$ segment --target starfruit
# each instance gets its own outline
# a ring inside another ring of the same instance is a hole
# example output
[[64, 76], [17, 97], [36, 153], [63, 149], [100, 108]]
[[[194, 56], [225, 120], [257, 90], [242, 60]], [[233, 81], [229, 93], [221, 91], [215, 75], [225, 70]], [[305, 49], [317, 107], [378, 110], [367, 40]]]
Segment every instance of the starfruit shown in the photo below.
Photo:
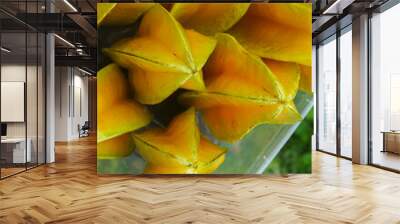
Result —
[[97, 3], [97, 26], [104, 25], [109, 25], [118, 26], [127, 25], [135, 22], [141, 15], [154, 6], [154, 3], [137, 3], [133, 4], [115, 3]]
[[130, 70], [130, 83], [132, 84], [135, 96], [138, 101], [144, 104], [156, 104], [161, 102], [179, 88], [183, 88], [197, 90], [204, 90], [204, 85], [201, 69], [206, 62], [215, 47], [216, 43], [215, 39], [203, 35], [192, 30], [184, 30], [180, 25], [169, 13], [166, 9], [157, 4], [144, 15], [139, 28], [138, 34], [134, 37], [121, 40], [109, 48], [104, 49], [104, 52], [110, 56], [115, 62]]
[[291, 124], [299, 121], [301, 117], [296, 108], [293, 101], [297, 91], [300, 77], [299, 74], [299, 67], [293, 63], [285, 63], [269, 60], [265, 62], [258, 57], [250, 53], [245, 49], [231, 36], [227, 34], [220, 34], [216, 35], [218, 43], [204, 68], [204, 79], [206, 84], [207, 90], [202, 92], [196, 91], [187, 92], [180, 96], [180, 101], [185, 104], [188, 104], [197, 108], [202, 112], [204, 120], [210, 130], [217, 138], [231, 142], [238, 140], [257, 125], [262, 123], [281, 124]]
[[175, 3], [160, 3], [160, 5], [164, 7], [166, 10], [170, 11], [172, 8], [174, 4]]
[[248, 3], [234, 3], [236, 4], [228, 3], [175, 3], [171, 9], [171, 13], [182, 26], [188, 29], [194, 29], [197, 31], [206, 35], [213, 35], [219, 32], [224, 32], [233, 26], [246, 12], [250, 4]]
[[312, 24], [312, 9], [311, 4], [305, 3], [272, 3], [270, 4], [256, 3], [251, 5], [244, 16], [227, 32], [231, 34], [247, 49], [252, 53], [264, 58], [268, 58], [281, 61], [294, 62], [311, 67], [312, 36], [311, 28]]
[[298, 88], [310, 94], [312, 93], [312, 70], [311, 66], [308, 66], [300, 65], [301, 75], [300, 83]]
[[126, 77], [118, 67], [116, 64], [110, 64], [99, 71], [97, 75], [98, 101], [98, 135], [97, 137], [98, 143], [123, 135], [145, 126], [151, 121], [151, 116], [147, 109], [129, 97], [129, 85]]
[[132, 139], [129, 134], [125, 134], [102, 142], [101, 142], [97, 144], [97, 157], [100, 159], [113, 159], [128, 156], [133, 152], [134, 148], [134, 143]]
[[224, 160], [225, 156], [225, 150], [213, 144], [206, 139], [201, 137], [197, 126], [194, 107], [176, 116], [170, 123], [167, 129], [153, 129], [147, 130], [141, 133], [133, 133], [132, 135], [138, 152], [147, 162], [145, 173], [170, 174], [195, 174], [210, 173], [217, 169]]

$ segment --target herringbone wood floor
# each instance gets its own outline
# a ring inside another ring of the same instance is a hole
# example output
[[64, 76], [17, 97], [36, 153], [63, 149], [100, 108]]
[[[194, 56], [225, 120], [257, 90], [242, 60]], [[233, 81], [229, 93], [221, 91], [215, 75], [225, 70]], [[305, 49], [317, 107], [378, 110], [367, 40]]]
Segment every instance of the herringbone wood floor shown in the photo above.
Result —
[[353, 165], [348, 161], [317, 152], [313, 156], [313, 175], [267, 176], [235, 176], [221, 177], [199, 176], [184, 177], [170, 176], [115, 176], [99, 177], [96, 173], [96, 154], [95, 141], [92, 137], [81, 141], [57, 146], [57, 163], [40, 167], [10, 178], [0, 181], [0, 223], [153, 223], [375, 223], [400, 223], [400, 175], [381, 170], [373, 167]]

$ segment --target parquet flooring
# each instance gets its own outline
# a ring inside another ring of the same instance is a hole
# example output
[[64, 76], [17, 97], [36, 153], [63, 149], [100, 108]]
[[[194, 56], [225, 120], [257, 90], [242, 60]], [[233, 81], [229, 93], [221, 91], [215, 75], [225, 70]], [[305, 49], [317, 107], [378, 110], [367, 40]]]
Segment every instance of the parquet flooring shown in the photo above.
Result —
[[8, 168], [10, 167], [4, 168], [5, 167], [1, 168], [1, 174], [3, 178], [3, 176], [6, 177], [12, 175], [19, 172], [25, 171], [25, 167], [18, 168], [20, 167], [14, 168], [15, 167]]
[[57, 145], [57, 163], [43, 166], [4, 180], [0, 181], [0, 223], [152, 223], [308, 223], [400, 223], [400, 175], [368, 166], [352, 165], [350, 161], [336, 158], [316, 151], [313, 156], [313, 175], [267, 176], [187, 176], [183, 177], [175, 176], [96, 176], [96, 156], [95, 139], [87, 138], [81, 141]]

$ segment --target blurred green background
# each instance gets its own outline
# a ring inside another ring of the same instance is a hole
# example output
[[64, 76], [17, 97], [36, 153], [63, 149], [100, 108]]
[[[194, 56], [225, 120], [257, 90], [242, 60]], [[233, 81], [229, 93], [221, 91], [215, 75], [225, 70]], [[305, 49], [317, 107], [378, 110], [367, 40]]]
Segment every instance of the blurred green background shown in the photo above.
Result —
[[311, 137], [313, 134], [313, 109], [311, 109], [309, 113], [301, 123], [289, 140], [268, 167], [264, 173], [265, 174], [278, 174], [301, 173], [311, 173], [311, 164], [312, 160], [311, 151]]

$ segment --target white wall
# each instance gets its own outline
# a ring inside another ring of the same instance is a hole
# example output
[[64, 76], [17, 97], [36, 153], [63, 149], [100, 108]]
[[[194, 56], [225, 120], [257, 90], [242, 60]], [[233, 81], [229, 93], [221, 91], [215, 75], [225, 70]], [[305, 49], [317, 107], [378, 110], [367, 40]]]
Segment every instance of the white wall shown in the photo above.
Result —
[[24, 122], [25, 94], [25, 82], [6, 82], [2, 81], [0, 89], [1, 89], [1, 108], [5, 108], [1, 110], [1, 122]]
[[88, 78], [83, 76], [80, 72], [76, 75], [76, 71], [75, 69], [74, 81], [73, 86], [74, 84], [74, 90], [73, 94], [76, 94], [72, 97], [74, 98], [74, 102], [73, 115], [72, 124], [71, 135], [75, 137], [78, 137], [79, 133], [77, 128], [78, 124], [83, 125], [85, 121], [88, 121]]
[[5, 64], [1, 66], [1, 81], [20, 81], [25, 82], [25, 64], [21, 65], [17, 64]]
[[[26, 68], [29, 75], [30, 74], [36, 73], [36, 67], [27, 65], [27, 69], [24, 64], [22, 65], [20, 64], [3, 64], [1, 67], [1, 81], [8, 82], [14, 81], [21, 82], [26, 82], [25, 77], [26, 75]], [[7, 122], [7, 137], [25, 137], [25, 122]], [[27, 103], [32, 102], [36, 100], [36, 88], [27, 88], [27, 98], [28, 96]], [[36, 113], [28, 113], [28, 122], [35, 120], [36, 124]], [[29, 85], [36, 85], [36, 81], [33, 82], [30, 78], [29, 81]], [[5, 110], [8, 108], [1, 108], [1, 110]], [[28, 125], [28, 128], [34, 126], [32, 125]], [[30, 105], [36, 108], [36, 103], [35, 105]]]
[[56, 67], [55, 70], [55, 141], [68, 141], [68, 127], [69, 129], [68, 120], [69, 115], [68, 108], [69, 108], [68, 101], [69, 100], [68, 91], [70, 81], [70, 77], [68, 76], [69, 68], [65, 67]]
[[75, 68], [69, 67], [56, 67], [55, 100], [55, 141], [68, 141], [76, 139], [79, 137], [78, 129], [78, 125], [83, 125], [88, 119], [88, 78], [84, 76], [84, 74]]
[[[18, 64], [3, 64], [1, 67], [1, 81], [12, 81], [25, 82], [25, 76], [26, 72], [25, 69], [25, 64], [22, 65]], [[7, 136], [10, 137], [25, 137], [25, 126], [24, 122], [13, 122], [11, 123], [7, 123]], [[5, 108], [1, 108], [1, 110], [7, 109]]]
[[[44, 128], [45, 124], [44, 115], [44, 85], [43, 81], [44, 75], [41, 66], [37, 67], [29, 64], [26, 68], [25, 64], [12, 63], [8, 64], [2, 64], [1, 69], [1, 82], [22, 82], [26, 83], [26, 104], [22, 108], [22, 113], [26, 113], [27, 118], [26, 121], [18, 122], [6, 122], [7, 126], [7, 137], [12, 138], [25, 138], [26, 135], [29, 141], [32, 152], [32, 161], [36, 162], [36, 157], [39, 158], [39, 163], [44, 163], [44, 153], [45, 147], [44, 136], [45, 132]], [[0, 110], [10, 110], [10, 108], [3, 108]], [[38, 157], [36, 153], [40, 153]], [[2, 97], [8, 97], [3, 95], [2, 95]]]

